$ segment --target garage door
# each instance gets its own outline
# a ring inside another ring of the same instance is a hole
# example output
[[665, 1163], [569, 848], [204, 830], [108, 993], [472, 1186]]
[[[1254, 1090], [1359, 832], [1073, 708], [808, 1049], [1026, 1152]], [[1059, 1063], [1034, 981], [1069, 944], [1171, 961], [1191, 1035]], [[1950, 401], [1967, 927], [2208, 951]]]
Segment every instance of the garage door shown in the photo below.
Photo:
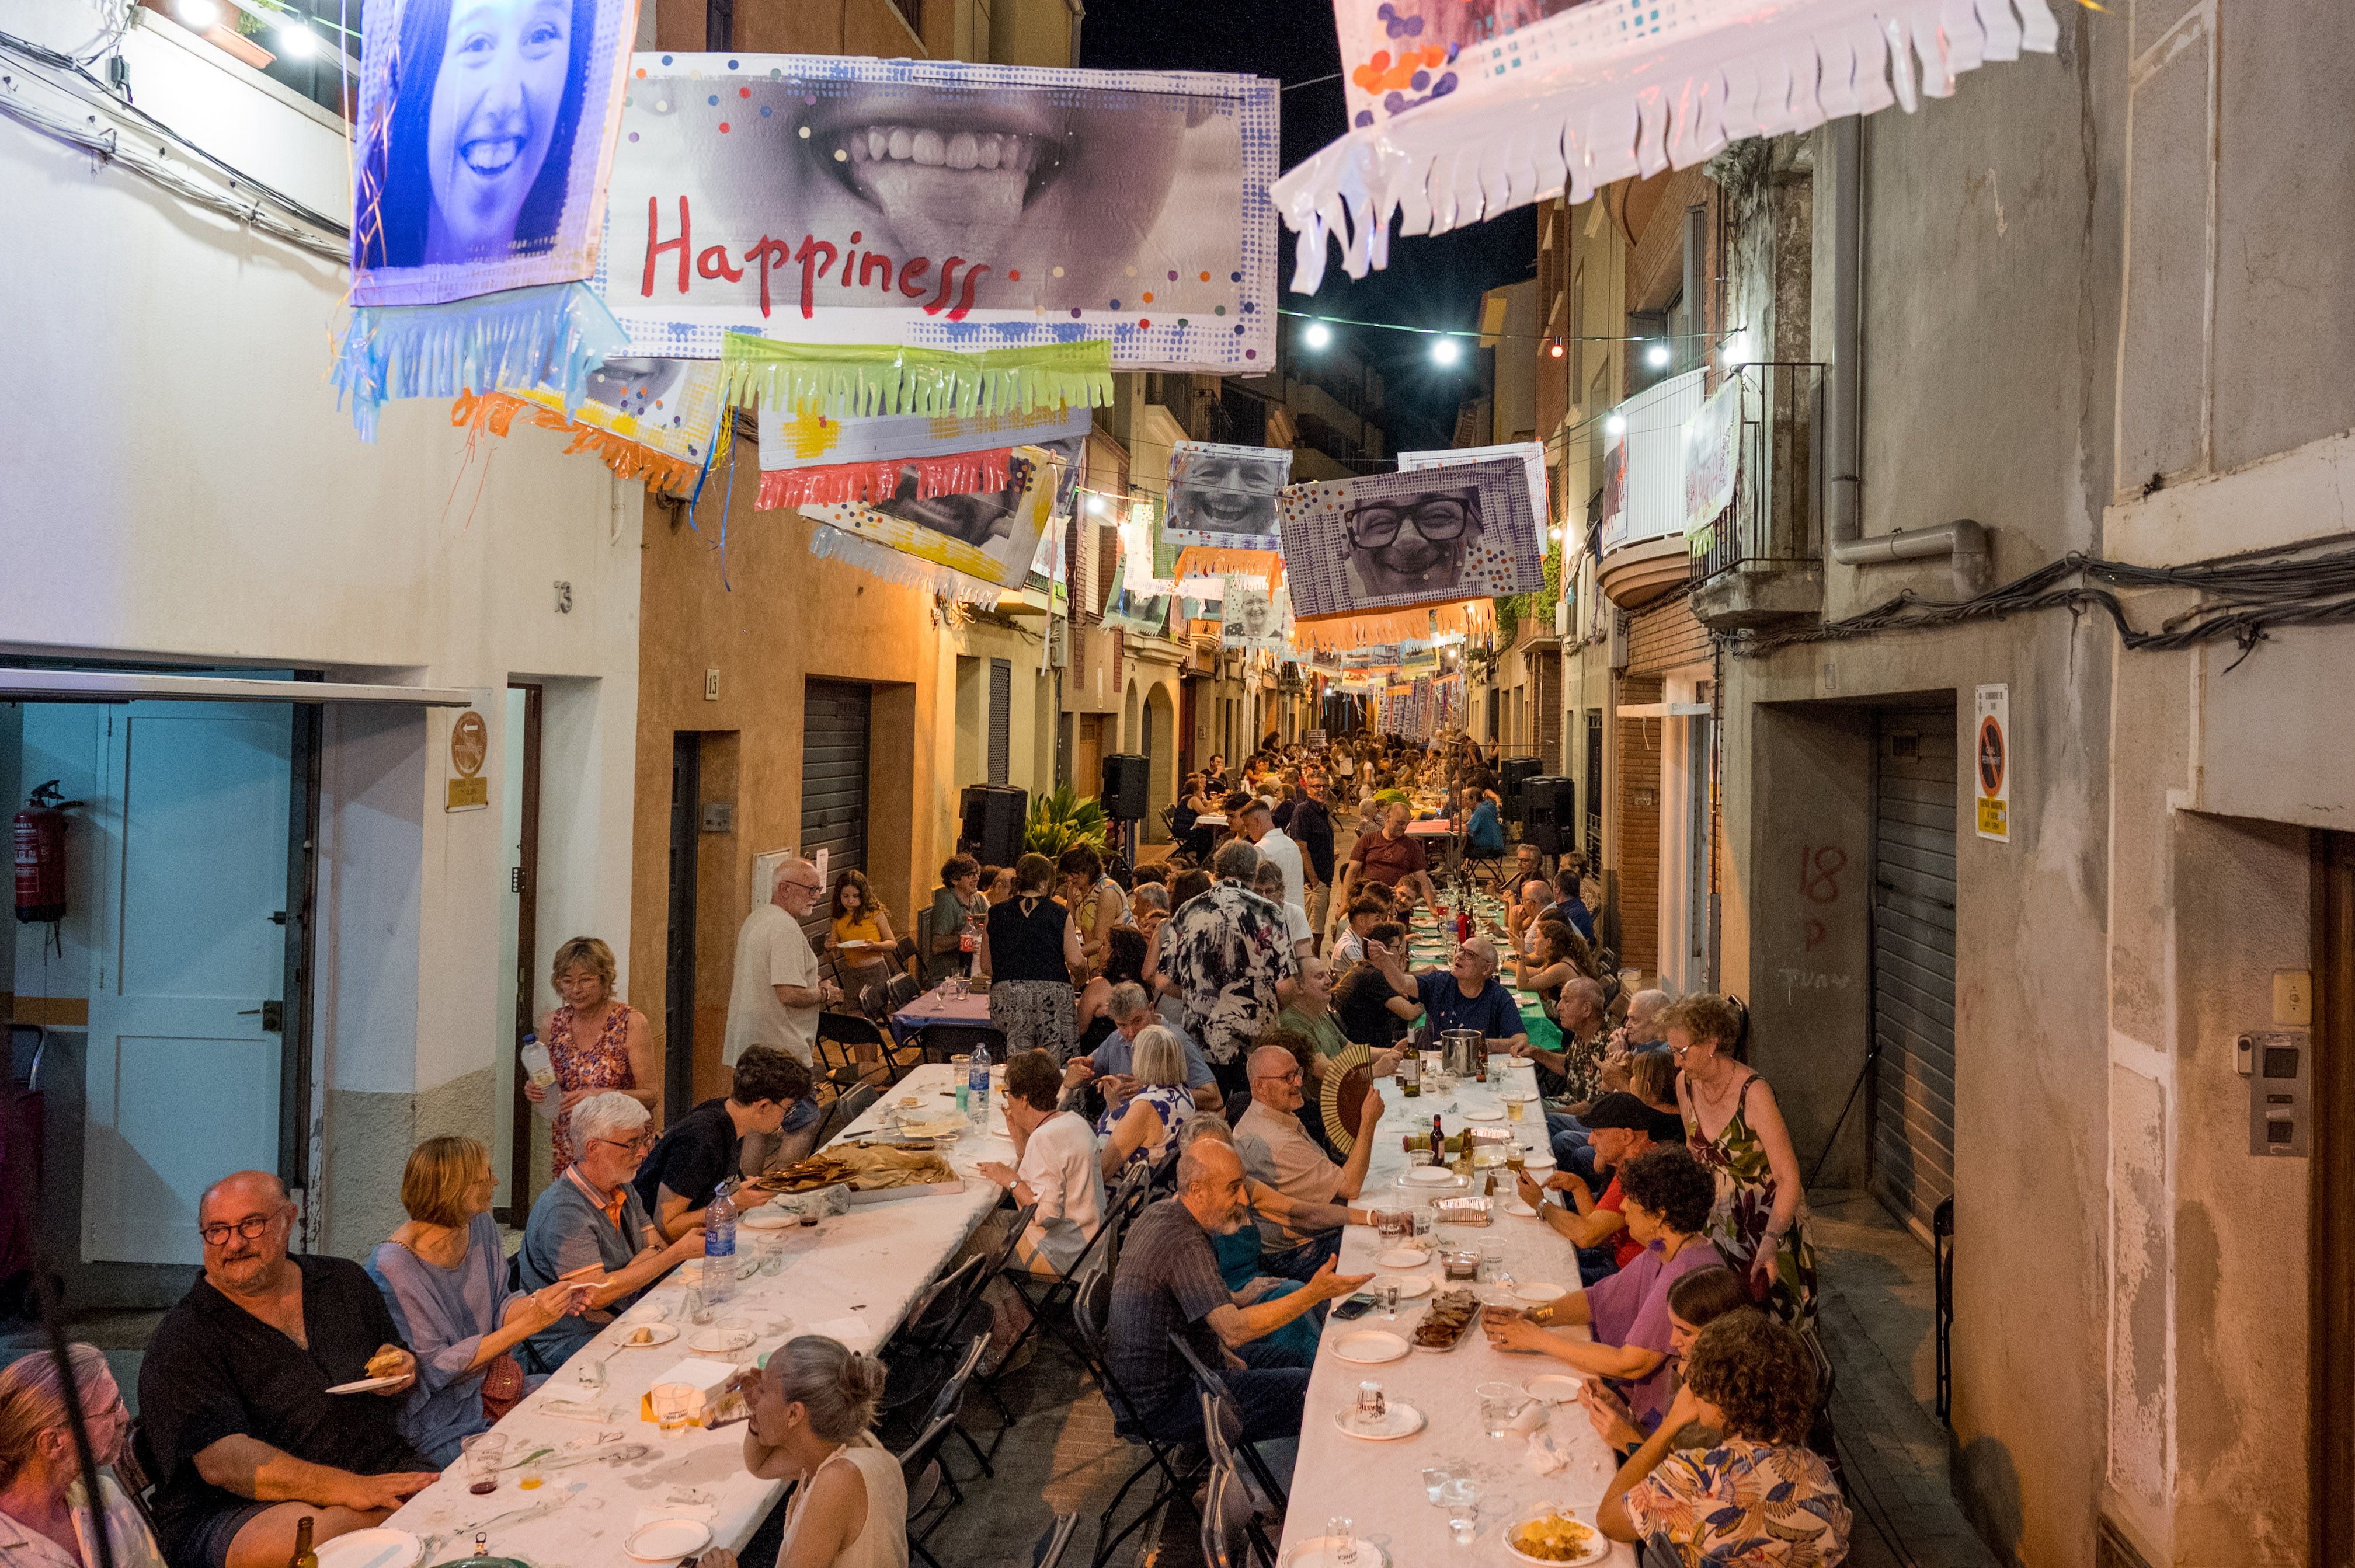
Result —
[[[826, 851], [828, 888], [843, 869], [865, 870], [870, 691], [865, 684], [810, 680], [805, 686], [801, 841], [801, 853], [807, 858]], [[826, 924], [826, 904], [822, 902], [809, 923], [815, 941]]]
[[1876, 1195], [1894, 1214], [1926, 1232], [1934, 1210], [1953, 1190], [1954, 1009], [1957, 747], [1955, 710], [1885, 712], [1880, 719], [1876, 773], [1873, 926], [1874, 1026], [1878, 1047], [1870, 1183]]

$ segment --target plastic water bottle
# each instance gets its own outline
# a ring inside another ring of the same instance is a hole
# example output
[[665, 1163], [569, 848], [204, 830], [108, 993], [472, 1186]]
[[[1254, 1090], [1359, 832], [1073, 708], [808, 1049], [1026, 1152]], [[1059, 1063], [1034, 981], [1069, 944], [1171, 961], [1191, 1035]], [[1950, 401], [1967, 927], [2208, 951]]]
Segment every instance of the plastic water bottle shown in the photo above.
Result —
[[558, 1092], [558, 1078], [547, 1048], [537, 1041], [536, 1034], [527, 1033], [519, 1051], [519, 1060], [529, 1079], [549, 1093], [546, 1097], [537, 1103], [536, 1109], [544, 1119], [553, 1121], [559, 1112], [561, 1095]]
[[975, 1125], [986, 1131], [988, 1124], [990, 1083], [990, 1059], [985, 1043], [976, 1042], [967, 1071], [967, 1100], [971, 1108], [969, 1112]]
[[736, 1208], [730, 1194], [735, 1183], [723, 1181], [717, 1188], [712, 1201], [706, 1212], [705, 1262], [701, 1285], [705, 1300], [713, 1304], [724, 1300], [731, 1294], [736, 1274]]

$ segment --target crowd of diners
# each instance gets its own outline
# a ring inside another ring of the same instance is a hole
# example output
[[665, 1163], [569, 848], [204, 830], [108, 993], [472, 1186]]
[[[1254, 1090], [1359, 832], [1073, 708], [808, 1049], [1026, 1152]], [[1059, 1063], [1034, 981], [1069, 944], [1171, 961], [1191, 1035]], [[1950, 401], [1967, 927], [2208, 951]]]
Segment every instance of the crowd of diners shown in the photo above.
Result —
[[[1434, 745], [1352, 736], [1316, 749], [1265, 744], [1231, 777], [1220, 756], [1188, 778], [1170, 821], [1178, 853], [1133, 869], [1084, 844], [991, 868], [961, 853], [943, 865], [922, 944], [901, 938], [867, 880], [789, 858], [739, 935], [723, 1054], [730, 1092], [664, 1120], [645, 1018], [616, 995], [612, 951], [593, 937], [563, 944], [551, 978], [561, 1001], [539, 1024], [555, 1075], [554, 1178], [532, 1205], [512, 1263], [492, 1214], [497, 1181], [482, 1142], [438, 1136], [413, 1150], [400, 1184], [406, 1218], [363, 1263], [289, 1251], [298, 1212], [274, 1175], [228, 1173], [202, 1195], [203, 1277], [155, 1330], [137, 1382], [152, 1495], [140, 1507], [109, 1474], [85, 1487], [53, 1357], [29, 1354], [0, 1371], [0, 1562], [93, 1568], [92, 1531], [103, 1528], [132, 1568], [283, 1568], [304, 1517], [321, 1541], [380, 1521], [704, 1241], [703, 1215], [721, 1182], [806, 1156], [837, 1080], [816, 1053], [822, 1018], [874, 971], [967, 980], [1005, 1040], [1005, 1117], [1015, 1159], [980, 1169], [1007, 1197], [965, 1246], [1050, 1278], [1086, 1257], [1123, 1177], [1144, 1166], [1158, 1195], [1129, 1226], [1113, 1278], [1105, 1372], [1125, 1391], [1123, 1421], [1162, 1441], [1199, 1439], [1201, 1415], [1174, 1332], [1224, 1379], [1249, 1440], [1295, 1434], [1327, 1305], [1367, 1282], [1336, 1271], [1342, 1227], [1372, 1223], [1363, 1187], [1401, 1054], [1444, 1029], [1473, 1028], [1534, 1069], [1556, 1163], [1520, 1184], [1587, 1287], [1565, 1301], [1571, 1333], [1515, 1319], [1490, 1323], [1492, 1343], [1580, 1370], [1593, 1426], [1624, 1457], [1597, 1522], [1682, 1563], [1837, 1563], [1848, 1538], [1814, 1348], [1816, 1279], [1797, 1161], [1771, 1086], [1747, 1065], [1748, 1016], [1733, 998], [1632, 988], [1596, 933], [1602, 890], [1590, 866], [1506, 842], [1496, 779], [1479, 747], [1460, 735]], [[884, 1368], [829, 1340], [799, 1337], [747, 1378], [746, 1468], [800, 1484], [785, 1505], [782, 1568], [905, 1568], [904, 1489], [873, 1429]], [[1409, 965], [1409, 924], [1439, 906], [1450, 874], [1406, 829], [1420, 813], [1464, 825], [1453, 852], [1498, 863], [1503, 911], [1427, 969]], [[101, 1464], [123, 1457], [129, 1422], [102, 1356], [80, 1346], [69, 1362]], [[1374, 1077], [1350, 1127], [1326, 1126], [1319, 1100], [1329, 1063], [1362, 1045]], [[990, 1291], [991, 1367], [1025, 1336], [1026, 1297], [1002, 1284]], [[376, 1377], [373, 1394], [331, 1397], [328, 1386]], [[1772, 1502], [1772, 1540], [1740, 1532]], [[1534, 1042], [1518, 992], [1552, 1026]]]

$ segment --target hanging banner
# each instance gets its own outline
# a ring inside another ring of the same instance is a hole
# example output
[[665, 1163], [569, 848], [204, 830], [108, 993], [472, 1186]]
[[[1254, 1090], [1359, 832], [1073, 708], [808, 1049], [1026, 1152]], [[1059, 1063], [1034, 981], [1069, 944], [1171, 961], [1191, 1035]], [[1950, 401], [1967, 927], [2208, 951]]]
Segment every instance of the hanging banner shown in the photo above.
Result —
[[1687, 421], [1687, 452], [1685, 467], [1685, 530], [1691, 555], [1705, 555], [1714, 544], [1717, 521], [1734, 502], [1738, 467], [1738, 440], [1742, 423], [1743, 380], [1738, 376], [1728, 377]]
[[811, 503], [887, 500], [905, 493], [918, 497], [1005, 487], [1009, 451], [1014, 446], [1084, 440], [1092, 420], [1086, 407], [967, 417], [910, 415], [838, 418], [762, 403], [757, 417], [762, 472], [758, 506], [766, 509]]
[[1069, 466], [1066, 459], [1040, 447], [1018, 448], [1009, 463], [1009, 484], [1000, 491], [861, 503], [812, 505], [802, 508], [803, 515], [846, 534], [1004, 589], [1022, 588], [1049, 533], [1061, 472]]
[[1443, 449], [1397, 453], [1397, 470], [1401, 472], [1449, 467], [1508, 458], [1521, 461], [1527, 473], [1531, 516], [1541, 530], [1550, 518], [1544, 447], [1535, 441], [1472, 448]]
[[1281, 652], [1284, 647], [1280, 604], [1264, 582], [1248, 577], [1230, 577], [1225, 579], [1222, 603], [1220, 647], [1230, 651]]
[[359, 71], [350, 296], [357, 307], [435, 304], [506, 290], [588, 279], [594, 273], [638, 0], [539, 0], [535, 4], [456, 5], [445, 0], [365, 0], [361, 30], [370, 42]]
[[1267, 188], [1276, 174], [1278, 83], [1258, 77], [1188, 72], [1117, 72], [838, 57], [670, 53], [636, 57], [613, 178], [613, 204], [599, 288], [642, 352], [716, 357], [728, 330], [809, 344], [1008, 347], [1089, 339], [1108, 341], [1119, 366], [1232, 372], [1273, 367], [1275, 223]]
[[1559, 196], [1574, 207], [1612, 183], [1703, 163], [1732, 141], [1805, 131], [1831, 119], [1953, 94], [1956, 77], [1986, 62], [2056, 50], [2059, 29], [2044, 0], [1673, 0], [1670, 5], [1566, 4], [1561, 0], [1334, 0], [1349, 130], [1286, 174], [1273, 191], [1285, 219], [1299, 234], [1295, 291], [1317, 291], [1331, 235], [1352, 278], [1385, 265], [1392, 216], [1404, 234], [1437, 233]]
[[587, 375], [581, 400], [567, 414], [560, 395], [544, 388], [505, 388], [480, 396], [463, 394], [453, 408], [452, 423], [504, 438], [519, 413], [529, 423], [572, 436], [567, 453], [592, 451], [623, 479], [639, 479], [661, 495], [693, 496], [713, 462], [725, 456], [733, 427], [721, 404], [719, 367], [714, 362], [615, 357]]
[[1293, 454], [1289, 450], [1238, 446], [1180, 440], [1172, 445], [1168, 478], [1168, 504], [1164, 535], [1180, 546], [1273, 552], [1279, 548], [1277, 501], [1289, 478]]
[[1442, 469], [1374, 475], [1293, 486], [1283, 492], [1280, 507], [1284, 564], [1295, 614], [1305, 620], [1532, 591], [1542, 585], [1542, 554], [1532, 513], [1526, 465], [1517, 458], [1500, 458]]

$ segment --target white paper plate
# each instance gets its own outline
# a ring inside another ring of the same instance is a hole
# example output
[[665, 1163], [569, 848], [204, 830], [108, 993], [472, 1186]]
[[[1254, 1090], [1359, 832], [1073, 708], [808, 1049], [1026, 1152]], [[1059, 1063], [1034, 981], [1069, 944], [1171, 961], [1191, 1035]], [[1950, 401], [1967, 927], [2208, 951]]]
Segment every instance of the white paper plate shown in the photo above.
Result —
[[1422, 1186], [1437, 1186], [1453, 1184], [1459, 1179], [1446, 1167], [1434, 1164], [1430, 1166], [1410, 1167], [1400, 1179], [1403, 1184]]
[[1423, 1249], [1412, 1247], [1400, 1247], [1386, 1251], [1379, 1255], [1375, 1262], [1383, 1268], [1402, 1269], [1421, 1267], [1430, 1261], [1430, 1253]]
[[1391, 1441], [1410, 1436], [1421, 1431], [1426, 1424], [1424, 1414], [1412, 1406], [1392, 1400], [1388, 1405], [1384, 1421], [1379, 1427], [1369, 1428], [1359, 1423], [1354, 1404], [1347, 1405], [1336, 1412], [1335, 1425], [1347, 1436], [1368, 1441]]
[[[1544, 1515], [1533, 1514], [1513, 1522], [1501, 1532], [1500, 1538], [1511, 1556], [1518, 1563], [1529, 1564], [1534, 1568], [1576, 1568], [1603, 1562], [1611, 1554], [1613, 1543], [1596, 1529], [1583, 1554], [1569, 1560], [1546, 1560], [1524, 1553], [1512, 1544], [1515, 1533], [1524, 1525]], [[1582, 1520], [1582, 1523], [1593, 1528], [1593, 1520]]]
[[1465, 1120], [1485, 1122], [1502, 1121], [1505, 1118], [1505, 1112], [1499, 1107], [1476, 1107], [1464, 1109], [1461, 1114]]
[[1515, 1195], [1502, 1199], [1499, 1205], [1503, 1213], [1518, 1217], [1528, 1218], [1536, 1218], [1539, 1211]]
[[349, 1533], [318, 1543], [314, 1551], [319, 1568], [414, 1568], [425, 1553], [421, 1541], [406, 1531], [376, 1527]]
[[1410, 1344], [1401, 1336], [1381, 1330], [1360, 1330], [1342, 1336], [1335, 1344], [1334, 1351], [1338, 1359], [1357, 1364], [1382, 1364], [1401, 1359], [1409, 1353]]
[[625, 1552], [639, 1561], [675, 1563], [684, 1557], [700, 1552], [712, 1540], [709, 1527], [692, 1519], [659, 1520], [641, 1527], [625, 1540]]
[[[677, 1338], [679, 1330], [675, 1325], [665, 1322], [629, 1324], [624, 1324], [631, 1330], [622, 1336], [617, 1349], [650, 1349], [669, 1343]], [[651, 1337], [642, 1342], [634, 1338], [641, 1330]]]
[[1562, 1285], [1543, 1281], [1529, 1281], [1518, 1284], [1514, 1287], [1513, 1295], [1520, 1300], [1533, 1304], [1546, 1304], [1559, 1299], [1568, 1294], [1568, 1288]]
[[751, 1345], [755, 1338], [753, 1331], [748, 1329], [735, 1328], [730, 1329], [713, 1326], [698, 1329], [688, 1339], [688, 1348], [700, 1354], [729, 1355]]
[[1549, 1374], [1531, 1379], [1523, 1385], [1523, 1392], [1531, 1398], [1551, 1404], [1565, 1404], [1574, 1402], [1584, 1383], [1580, 1378], [1566, 1374]]
[[[1340, 1542], [1336, 1538], [1316, 1537], [1300, 1542], [1283, 1555], [1279, 1568], [1345, 1568], [1336, 1552]], [[1359, 1535], [1355, 1538], [1356, 1557], [1346, 1568], [1388, 1568], [1390, 1559], [1380, 1545]]]
[[1394, 1284], [1398, 1287], [1401, 1300], [1412, 1299], [1427, 1294], [1434, 1287], [1432, 1277], [1426, 1274], [1409, 1274], [1391, 1279], [1385, 1279], [1380, 1282], [1385, 1285]]
[[[1525, 1171], [1535, 1173], [1554, 1171], [1557, 1163], [1550, 1151], [1532, 1151], [1526, 1152], [1524, 1164]], [[1542, 1185], [1542, 1177], [1539, 1181]]]
[[738, 1218], [739, 1226], [753, 1230], [782, 1230], [798, 1226], [799, 1213], [773, 1201], [743, 1213]]
[[323, 1391], [328, 1394], [336, 1395], [366, 1393], [392, 1387], [401, 1380], [398, 1377], [388, 1376], [362, 1379], [333, 1386]]

